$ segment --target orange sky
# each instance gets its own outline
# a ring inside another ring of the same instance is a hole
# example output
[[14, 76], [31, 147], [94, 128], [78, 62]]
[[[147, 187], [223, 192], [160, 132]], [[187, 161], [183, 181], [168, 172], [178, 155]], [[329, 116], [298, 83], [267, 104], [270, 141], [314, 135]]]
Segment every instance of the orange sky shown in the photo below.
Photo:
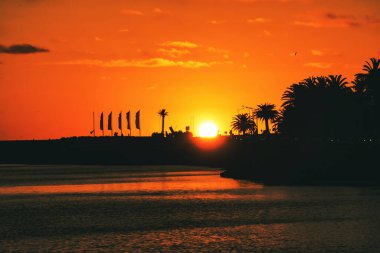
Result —
[[[96, 113], [98, 135], [98, 115], [103, 111], [107, 114], [113, 110], [115, 128], [118, 112], [141, 110], [142, 135], [149, 135], [154, 131], [160, 131], [161, 125], [157, 111], [165, 107], [169, 112], [166, 122], [167, 127], [172, 126], [177, 130], [184, 130], [186, 125], [197, 127], [203, 121], [214, 121], [220, 128], [221, 132], [228, 131], [232, 116], [241, 111], [242, 104], [253, 107], [259, 103], [270, 102], [280, 105], [280, 98], [285, 88], [291, 84], [311, 75], [330, 74], [343, 74], [351, 80], [354, 74], [360, 71], [364, 61], [372, 57], [380, 57], [380, 0], [329, 0], [149, 0], [130, 1], [122, 0], [107, 1], [103, 0], [1, 0], [0, 5], [0, 43], [3, 47], [0, 58], [0, 139], [41, 139], [88, 135], [92, 127], [92, 111]], [[25, 54], [15, 54], [3, 49], [15, 44], [30, 44], [50, 51]]]

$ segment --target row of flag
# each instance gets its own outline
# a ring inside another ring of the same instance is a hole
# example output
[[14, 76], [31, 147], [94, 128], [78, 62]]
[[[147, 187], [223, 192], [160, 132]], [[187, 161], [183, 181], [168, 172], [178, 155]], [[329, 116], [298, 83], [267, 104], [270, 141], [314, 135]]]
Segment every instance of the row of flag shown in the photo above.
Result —
[[[140, 130], [140, 110], [136, 112], [135, 117], [135, 125], [136, 129]], [[113, 130], [112, 119], [112, 112], [110, 112], [108, 116], [108, 120], [107, 129], [112, 131]], [[131, 130], [131, 120], [130, 122], [131, 113], [129, 110], [126, 114], [127, 128], [129, 130]], [[118, 116], [118, 130], [119, 128], [122, 132], [122, 122], [123, 116], [121, 111]], [[103, 111], [100, 116], [100, 130], [104, 131], [104, 116]]]

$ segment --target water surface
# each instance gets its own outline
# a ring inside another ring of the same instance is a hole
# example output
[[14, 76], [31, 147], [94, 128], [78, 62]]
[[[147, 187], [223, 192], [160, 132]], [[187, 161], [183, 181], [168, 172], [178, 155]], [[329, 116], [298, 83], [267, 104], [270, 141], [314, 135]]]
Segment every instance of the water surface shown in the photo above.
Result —
[[380, 236], [378, 232], [380, 227], [380, 188], [323, 187], [269, 187], [244, 181], [238, 181], [219, 177], [220, 170], [205, 168], [162, 166], [149, 167], [105, 166], [46, 166], [0, 165], [0, 251], [79, 251], [180, 252], [341, 252], [377, 252], [380, 247]]

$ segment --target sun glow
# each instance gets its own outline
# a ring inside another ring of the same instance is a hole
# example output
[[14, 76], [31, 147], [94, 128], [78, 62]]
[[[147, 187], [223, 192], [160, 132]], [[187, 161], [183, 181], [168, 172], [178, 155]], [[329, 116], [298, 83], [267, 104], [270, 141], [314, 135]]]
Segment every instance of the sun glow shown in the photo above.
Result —
[[210, 122], [205, 122], [200, 125], [198, 130], [199, 132], [199, 136], [201, 137], [208, 138], [212, 138], [217, 136], [218, 132], [218, 128], [214, 123]]

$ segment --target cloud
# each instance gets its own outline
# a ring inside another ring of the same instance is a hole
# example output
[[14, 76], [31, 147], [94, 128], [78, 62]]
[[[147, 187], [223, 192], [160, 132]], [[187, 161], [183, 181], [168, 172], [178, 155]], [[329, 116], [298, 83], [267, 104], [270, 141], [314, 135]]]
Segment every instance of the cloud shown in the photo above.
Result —
[[303, 17], [302, 20], [296, 20], [292, 23], [295, 25], [304, 26], [315, 28], [321, 28], [325, 27], [332, 28], [339, 28], [352, 27], [372, 25], [380, 25], [380, 19], [376, 17], [370, 16], [361, 17], [357, 17], [353, 15], [348, 15], [331, 13], [317, 14], [309, 14]]
[[212, 53], [223, 54], [228, 54], [231, 52], [228, 50], [222, 49], [213, 47], [209, 46], [211, 47], [207, 47], [207, 51]]
[[361, 24], [361, 20], [358, 19], [352, 15], [343, 15], [331, 13], [326, 13], [325, 15], [325, 19], [329, 22], [325, 22], [326, 25], [342, 27], [348, 26], [349, 27], [356, 26], [360, 26]]
[[227, 22], [226, 20], [211, 20], [210, 23], [214, 25], [216, 25], [223, 24]]
[[32, 53], [49, 52], [49, 50], [47, 49], [41, 48], [28, 44], [15, 44], [8, 47], [1, 45], [0, 46], [0, 53], [15, 54], [28, 54]]
[[119, 32], [129, 32], [129, 29], [125, 28], [126, 29], [121, 29], [117, 31]]
[[207, 47], [207, 50], [208, 52], [217, 54], [222, 55], [224, 59], [226, 59], [230, 58], [230, 51], [228, 50], [212, 47]]
[[308, 3], [311, 1], [309, 0], [235, 0], [236, 2], [253, 3]]
[[64, 65], [85, 65], [103, 67], [107, 68], [122, 67], [128, 67], [149, 68], [172, 67], [192, 68], [191, 69], [210, 67], [218, 63], [219, 62], [212, 62], [190, 61], [177, 61], [161, 58], [149, 58], [151, 59], [135, 60], [121, 60], [123, 59], [104, 61], [103, 60], [85, 59], [63, 62], [57, 63]]
[[157, 7], [153, 9], [153, 12], [158, 14], [162, 14], [163, 12], [163, 10], [159, 8], [157, 8]]
[[181, 57], [181, 56], [190, 54], [190, 51], [186, 49], [182, 49], [170, 48], [171, 49], [163, 48], [159, 48], [157, 51], [162, 54], [169, 57], [176, 58]]
[[297, 20], [293, 22], [294, 25], [303, 26], [311, 27], [315, 28], [319, 28], [323, 26], [319, 23], [314, 21], [301, 21]]
[[271, 21], [271, 19], [264, 18], [260, 17], [253, 19], [247, 19], [246, 22], [249, 23], [267, 23]]
[[152, 86], [148, 86], [147, 85], [146, 90], [153, 90], [157, 89], [157, 86], [155, 85], [150, 85]]
[[264, 36], [272, 36], [273, 35], [270, 31], [266, 30], [264, 30], [263, 33]]
[[324, 55], [324, 52], [321, 51], [317, 49], [313, 49], [309, 51], [311, 52], [311, 54], [315, 56], [320, 56]]
[[194, 43], [186, 41], [166, 41], [168, 42], [161, 43], [161, 46], [167, 47], [184, 48], [196, 48], [200, 46], [195, 43]]
[[136, 16], [143, 16], [144, 14], [144, 13], [138, 10], [125, 9], [121, 11], [122, 14]]
[[157, 7], [155, 7], [154, 9], [153, 7], [153, 11], [152, 9], [154, 15], [157, 16], [161, 17], [164, 16], [171, 16], [172, 14], [173, 13], [169, 10], [162, 9]]
[[28, 4], [36, 4], [44, 2], [46, 0], [22, 0], [21, 2]]
[[367, 16], [364, 18], [364, 22], [368, 25], [380, 25], [380, 18], [371, 16]]
[[218, 48], [210, 46], [206, 47], [206, 46], [187, 41], [169, 41], [159, 44], [164, 48], [159, 48], [157, 51], [162, 54], [168, 56], [172, 58], [177, 58], [182, 56], [191, 54], [194, 50], [195, 49], [210, 53], [215, 54], [221, 55], [223, 58], [228, 59], [230, 56], [230, 51], [228, 50]]
[[305, 64], [305, 66], [317, 68], [324, 69], [330, 68], [332, 65], [331, 63], [321, 62], [309, 62]]
[[271, 31], [266, 30], [264, 30], [261, 32], [256, 34], [257, 37], [270, 37], [274, 35], [270, 32]]

